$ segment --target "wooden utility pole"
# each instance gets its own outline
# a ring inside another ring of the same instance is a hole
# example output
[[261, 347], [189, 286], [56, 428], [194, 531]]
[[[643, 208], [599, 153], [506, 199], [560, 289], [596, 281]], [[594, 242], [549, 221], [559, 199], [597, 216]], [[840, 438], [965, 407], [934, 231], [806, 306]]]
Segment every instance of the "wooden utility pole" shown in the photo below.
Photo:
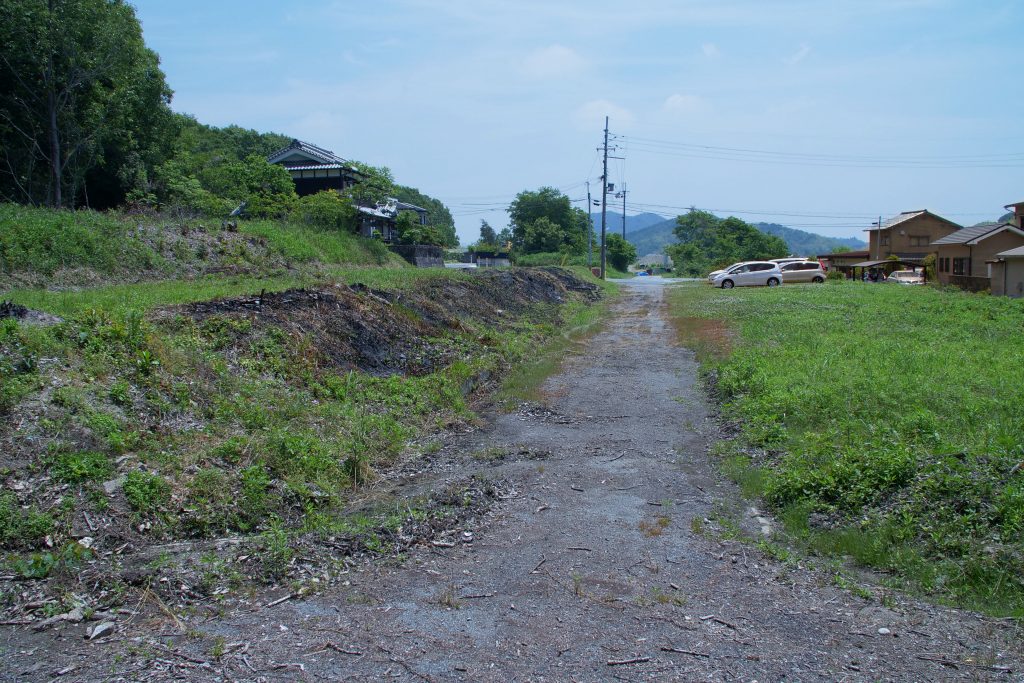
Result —
[[608, 182], [608, 127], [609, 119], [606, 115], [603, 144], [603, 164], [602, 187], [602, 208], [601, 231], [600, 275], [601, 279], [605, 279], [606, 275], [606, 239], [607, 217], [606, 213]]

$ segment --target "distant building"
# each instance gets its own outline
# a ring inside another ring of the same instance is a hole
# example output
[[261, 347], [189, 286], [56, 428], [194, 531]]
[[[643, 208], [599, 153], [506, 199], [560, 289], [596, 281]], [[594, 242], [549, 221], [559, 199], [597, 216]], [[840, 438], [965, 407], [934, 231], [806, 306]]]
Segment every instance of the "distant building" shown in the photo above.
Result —
[[817, 258], [824, 268], [828, 270], [834, 270], [842, 273], [848, 278], [854, 278], [854, 266], [868, 259], [869, 255], [869, 250], [858, 250], [852, 251], [817, 255]]
[[330, 151], [300, 140], [294, 139], [289, 145], [268, 157], [268, 163], [284, 166], [289, 172], [295, 185], [296, 192], [300, 197], [331, 189], [342, 191], [359, 181], [362, 176], [350, 163]]
[[[1003, 295], [1018, 298], [1024, 296], [1024, 246], [1020, 246], [996, 253], [993, 259], [986, 261], [986, 267], [989, 274], [991, 291], [993, 295]], [[1010, 225], [1019, 230], [1024, 229], [1024, 201], [1004, 206], [1012, 211], [1012, 216], [1006, 225]]]
[[[331, 151], [306, 142], [295, 139], [288, 146], [267, 157], [269, 163], [281, 165], [287, 169], [295, 185], [296, 192], [300, 197], [327, 190], [342, 191], [360, 182], [364, 177], [350, 162], [336, 155]], [[384, 203], [373, 206], [357, 206], [360, 215], [358, 232], [365, 237], [378, 236], [386, 242], [397, 240], [396, 219], [401, 211], [411, 211], [417, 213], [417, 222], [421, 225], [426, 225], [427, 209], [388, 197]]]
[[878, 226], [866, 230], [869, 234], [868, 261], [882, 261], [894, 256], [905, 264], [921, 263], [929, 253], [934, 253], [933, 242], [959, 230], [962, 226], [926, 210], [904, 212], [883, 222]]
[[941, 284], [953, 284], [976, 292], [990, 288], [992, 276], [992, 263], [1001, 253], [1024, 246], [1024, 231], [1020, 227], [1018, 214], [1011, 222], [1000, 224], [984, 224], [965, 228], [937, 240], [932, 245], [936, 250], [936, 270]]

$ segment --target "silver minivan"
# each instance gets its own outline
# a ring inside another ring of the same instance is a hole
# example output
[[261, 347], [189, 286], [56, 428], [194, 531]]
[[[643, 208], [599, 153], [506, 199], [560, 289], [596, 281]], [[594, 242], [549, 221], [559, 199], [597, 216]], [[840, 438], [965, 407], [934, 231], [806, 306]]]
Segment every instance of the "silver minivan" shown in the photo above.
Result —
[[780, 265], [783, 281], [788, 284], [791, 283], [804, 283], [808, 282], [817, 283], [823, 283], [825, 280], [825, 273], [820, 263], [816, 261], [800, 261], [787, 263]]
[[712, 285], [726, 289], [736, 286], [763, 286], [774, 287], [780, 285], [783, 281], [781, 272], [777, 264], [769, 261], [753, 261], [734, 265], [712, 278]]

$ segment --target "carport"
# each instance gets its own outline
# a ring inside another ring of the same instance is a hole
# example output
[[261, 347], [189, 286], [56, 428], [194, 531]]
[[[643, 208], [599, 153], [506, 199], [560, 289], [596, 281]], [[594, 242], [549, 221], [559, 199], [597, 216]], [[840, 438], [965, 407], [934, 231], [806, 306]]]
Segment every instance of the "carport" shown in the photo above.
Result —
[[[852, 270], [854, 279], [864, 279], [865, 273], [872, 271], [883, 271], [886, 277], [900, 266], [914, 269], [923, 268], [923, 258], [919, 259], [894, 259], [872, 260], [856, 263], [850, 266]], [[861, 269], [858, 277], [857, 268]]]

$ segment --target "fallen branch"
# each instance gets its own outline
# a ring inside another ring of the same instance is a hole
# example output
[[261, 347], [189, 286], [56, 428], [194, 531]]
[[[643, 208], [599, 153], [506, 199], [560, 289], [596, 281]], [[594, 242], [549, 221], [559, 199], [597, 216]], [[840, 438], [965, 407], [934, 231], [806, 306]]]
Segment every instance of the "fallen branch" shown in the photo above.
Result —
[[951, 666], [954, 668], [958, 668], [962, 666], [1003, 673], [1011, 673], [1012, 669], [1009, 667], [986, 665], [969, 662], [951, 660], [939, 655], [929, 655], [916, 655], [916, 659], [935, 662], [947, 666]]
[[607, 663], [608, 666], [617, 666], [635, 664], [649, 662], [651, 657], [639, 657], [635, 658], [623, 660], [608, 660]]
[[309, 656], [321, 653], [329, 649], [344, 654], [355, 656], [362, 656], [363, 654], [361, 651], [349, 650], [342, 647], [332, 642], [326, 642], [320, 649], [309, 652], [306, 656]]
[[737, 626], [714, 615], [701, 616], [700, 619], [702, 621], [713, 621], [734, 630], [737, 630]]
[[660, 649], [665, 652], [685, 654], [697, 657], [710, 658], [709, 654], [686, 650], [677, 648], [670, 646], [664, 646]]
[[287, 601], [295, 597], [295, 594], [290, 593], [267, 604], [266, 603], [265, 607], [270, 608]]
[[567, 547], [567, 550], [576, 551], [580, 551], [593, 552], [592, 549], [585, 547], [573, 547], [569, 546], [571, 547]]

